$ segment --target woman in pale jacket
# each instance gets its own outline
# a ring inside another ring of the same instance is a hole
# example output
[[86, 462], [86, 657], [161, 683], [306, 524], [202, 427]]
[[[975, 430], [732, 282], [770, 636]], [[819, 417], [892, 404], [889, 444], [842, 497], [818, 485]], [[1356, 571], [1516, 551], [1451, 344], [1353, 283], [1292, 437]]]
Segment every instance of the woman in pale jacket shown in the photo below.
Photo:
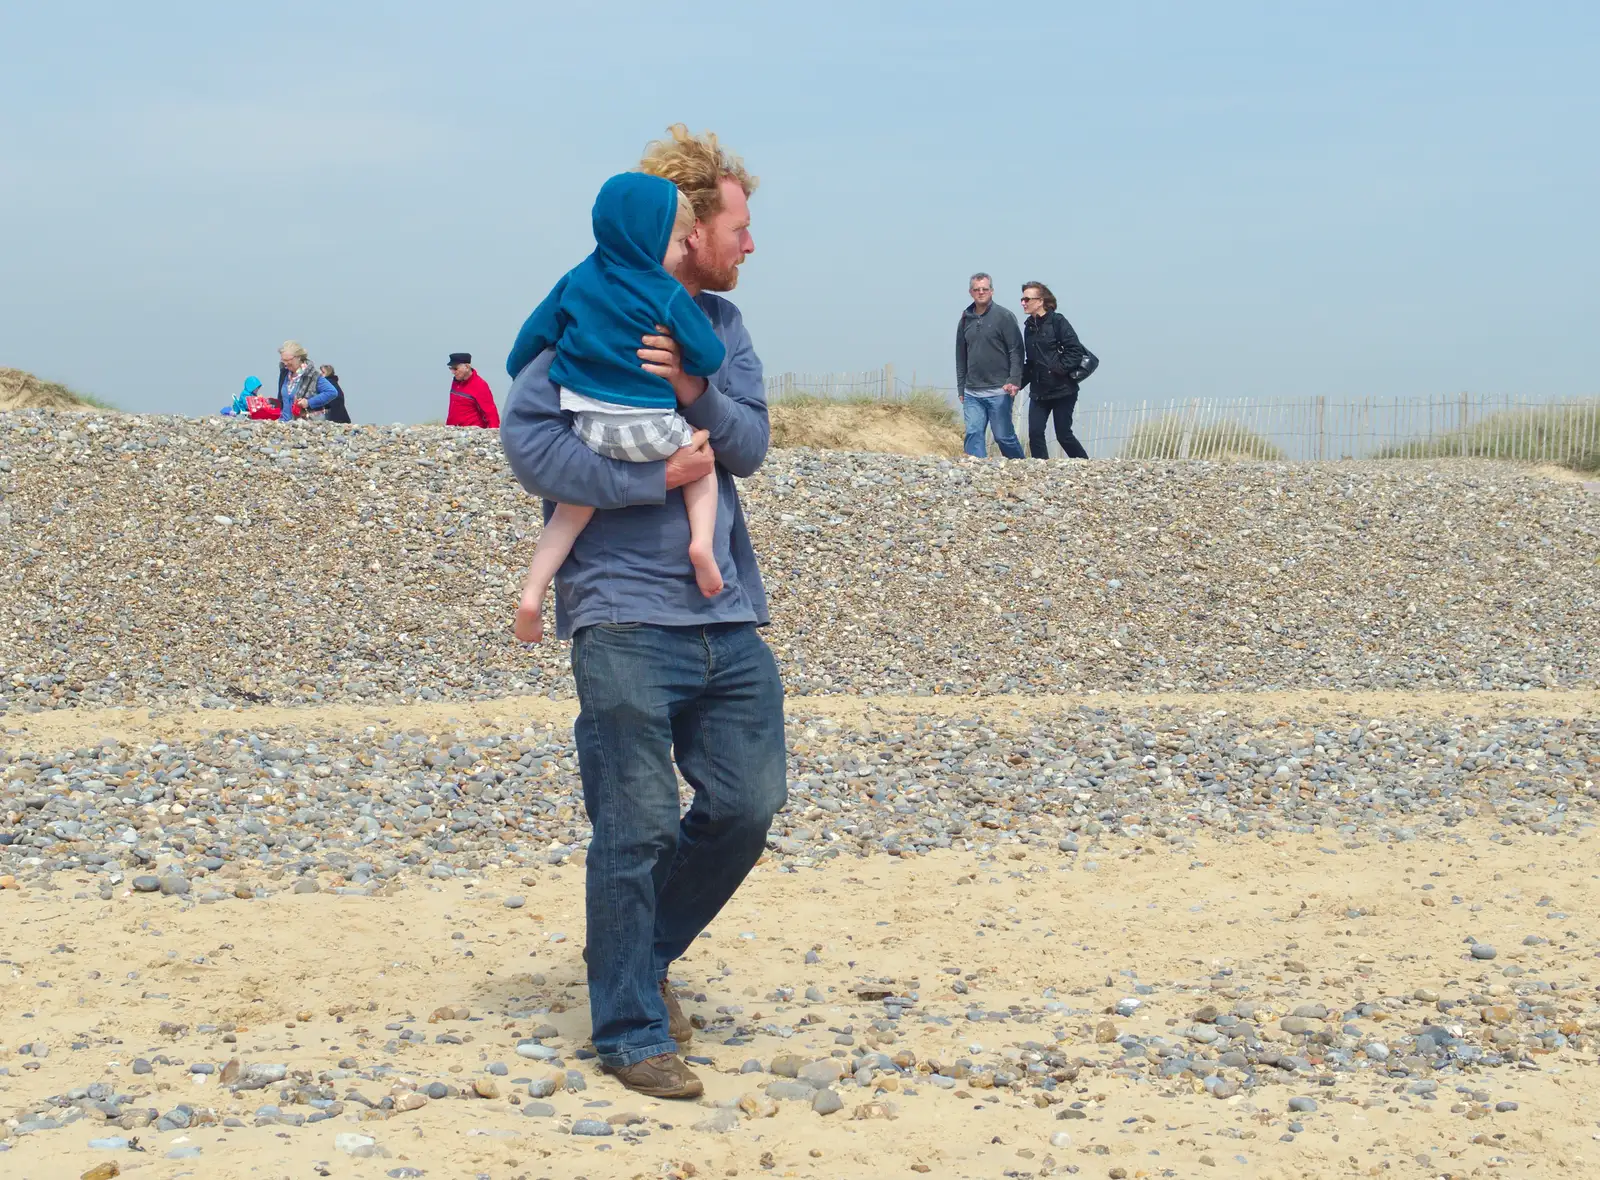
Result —
[[291, 339], [280, 347], [280, 365], [277, 390], [280, 410], [280, 421], [293, 421], [297, 406], [302, 414], [319, 411], [339, 397], [339, 391], [311, 363], [304, 347]]

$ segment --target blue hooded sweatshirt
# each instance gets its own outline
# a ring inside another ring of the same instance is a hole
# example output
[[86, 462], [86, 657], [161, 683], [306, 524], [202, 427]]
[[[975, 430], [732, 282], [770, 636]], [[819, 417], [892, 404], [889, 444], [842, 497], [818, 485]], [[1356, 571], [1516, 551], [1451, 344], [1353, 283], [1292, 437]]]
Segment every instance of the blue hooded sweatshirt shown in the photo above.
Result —
[[261, 381], [254, 376], [250, 376], [245, 379], [241, 392], [236, 395], [231, 405], [220, 412], [225, 415], [244, 415], [248, 413], [247, 399], [258, 392], [262, 386]]
[[668, 380], [642, 370], [637, 352], [644, 336], [664, 325], [680, 346], [683, 370], [707, 378], [721, 367], [726, 353], [708, 318], [685, 289], [662, 265], [677, 211], [678, 191], [670, 181], [641, 173], [623, 173], [609, 179], [602, 188], [591, 211], [596, 247], [589, 257], [566, 274], [522, 326], [506, 365], [512, 377], [553, 344], [556, 349], [549, 377], [564, 389], [604, 402], [643, 409], [674, 410], [677, 401]]

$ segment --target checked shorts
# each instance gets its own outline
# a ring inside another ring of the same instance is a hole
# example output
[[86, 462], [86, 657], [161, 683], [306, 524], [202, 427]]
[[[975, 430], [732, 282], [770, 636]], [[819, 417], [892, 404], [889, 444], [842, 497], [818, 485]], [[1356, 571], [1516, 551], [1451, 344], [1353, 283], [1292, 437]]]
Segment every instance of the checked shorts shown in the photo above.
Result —
[[573, 429], [580, 439], [592, 450], [604, 457], [633, 462], [648, 462], [666, 459], [693, 440], [693, 430], [683, 417], [674, 411], [668, 410], [647, 415], [620, 415], [579, 411], [574, 414]]

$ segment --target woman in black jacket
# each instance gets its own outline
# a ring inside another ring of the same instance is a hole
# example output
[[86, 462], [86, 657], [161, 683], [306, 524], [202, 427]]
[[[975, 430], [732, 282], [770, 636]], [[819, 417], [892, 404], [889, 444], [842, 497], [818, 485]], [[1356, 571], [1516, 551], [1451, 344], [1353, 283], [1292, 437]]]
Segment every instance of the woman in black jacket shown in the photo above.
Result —
[[352, 420], [349, 415], [343, 390], [333, 365], [322, 365], [320, 372], [334, 387], [338, 392], [338, 396], [325, 406], [325, 421], [350, 424]]
[[1047, 285], [1031, 281], [1022, 288], [1022, 303], [1026, 317], [1024, 329], [1025, 360], [1022, 383], [1029, 388], [1028, 438], [1032, 458], [1048, 458], [1045, 435], [1046, 423], [1053, 413], [1056, 438], [1067, 458], [1088, 459], [1088, 453], [1072, 432], [1072, 421], [1080, 389], [1071, 375], [1083, 365], [1085, 351], [1069, 321], [1057, 311], [1057, 302]]

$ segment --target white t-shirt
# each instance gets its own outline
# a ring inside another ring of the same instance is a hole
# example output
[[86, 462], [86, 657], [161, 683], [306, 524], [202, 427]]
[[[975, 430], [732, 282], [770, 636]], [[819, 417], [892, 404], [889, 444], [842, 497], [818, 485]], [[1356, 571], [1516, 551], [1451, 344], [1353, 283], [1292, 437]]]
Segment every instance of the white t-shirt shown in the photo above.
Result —
[[558, 386], [561, 409], [566, 412], [603, 415], [620, 419], [649, 420], [672, 415], [676, 410], [632, 406], [604, 401], [583, 395]]

